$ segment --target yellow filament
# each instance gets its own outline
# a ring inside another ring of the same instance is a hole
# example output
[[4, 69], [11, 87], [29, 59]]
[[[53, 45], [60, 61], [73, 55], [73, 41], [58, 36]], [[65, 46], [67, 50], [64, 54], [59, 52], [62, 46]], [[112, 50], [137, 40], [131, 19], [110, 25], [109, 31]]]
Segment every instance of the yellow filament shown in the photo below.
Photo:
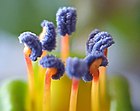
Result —
[[[37, 84], [38, 84], [36, 92], [37, 92], [37, 94], [35, 98], [36, 98], [36, 111], [42, 111], [43, 109], [42, 105], [43, 103], [43, 96], [44, 86], [44, 82], [46, 70], [46, 68], [44, 68], [41, 66], [39, 66], [37, 78]], [[43, 26], [42, 31], [39, 36], [39, 38], [41, 41], [44, 37], [46, 33], [46, 27], [44, 27]], [[45, 56], [47, 55], [47, 51], [43, 51], [43, 52], [40, 58], [39, 59], [39, 60]]]
[[44, 91], [43, 104], [43, 111], [51, 111], [51, 78], [55, 73], [56, 75], [57, 69], [55, 68], [48, 68], [46, 72], [46, 75], [44, 83]]
[[99, 68], [100, 76], [100, 95], [101, 101], [101, 105], [104, 110], [105, 111], [106, 111], [106, 107], [107, 105], [106, 106], [107, 101], [105, 100], [107, 99], [106, 96], [107, 98], [106, 91], [106, 72], [105, 74], [106, 70], [106, 67], [101, 67]]
[[67, 34], [61, 38], [61, 57], [63, 61], [65, 61], [69, 55], [69, 35]]
[[[42, 105], [43, 103], [43, 94], [44, 84], [44, 80], [45, 76], [46, 68], [44, 68], [41, 66], [39, 66], [38, 75], [37, 74], [38, 85], [37, 89], [36, 93], [37, 91], [36, 102], [36, 107], [37, 111], [42, 111], [43, 109]], [[38, 59], [40, 59], [45, 56], [47, 55], [47, 51], [43, 51], [42, 56]]]
[[103, 97], [104, 99], [105, 95], [104, 95], [106, 92], [106, 67], [101, 67], [99, 68], [100, 76], [100, 87], [101, 99]]
[[91, 95], [92, 93], [91, 97], [91, 101], [92, 111], [100, 111], [100, 102], [99, 98], [100, 100], [99, 95], [99, 80], [95, 81], [96, 80], [92, 80], [92, 86]]
[[74, 77], [72, 80], [72, 86], [71, 93], [70, 102], [69, 111], [76, 111], [77, 102], [78, 88], [79, 84], [79, 80], [76, 80]]
[[[107, 71], [106, 67], [101, 67], [99, 68], [100, 76], [99, 74], [100, 78], [99, 81], [100, 79], [100, 94], [101, 102], [101, 106], [102, 110], [107, 111], [108, 107], [107, 109], [107, 94], [106, 87], [107, 89], [106, 84], [106, 69]], [[107, 57], [107, 53], [108, 51], [106, 48], [104, 51], [105, 56]]]

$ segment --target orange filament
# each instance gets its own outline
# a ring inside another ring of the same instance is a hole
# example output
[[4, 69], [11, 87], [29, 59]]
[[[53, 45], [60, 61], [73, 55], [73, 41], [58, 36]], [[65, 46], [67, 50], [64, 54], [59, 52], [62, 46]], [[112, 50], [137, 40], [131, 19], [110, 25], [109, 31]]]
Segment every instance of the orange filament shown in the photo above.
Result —
[[72, 80], [72, 86], [71, 93], [70, 102], [69, 111], [76, 111], [77, 102], [78, 88], [79, 84], [79, 80], [78, 80], [74, 78]]
[[29, 57], [29, 56], [31, 53], [30, 47], [29, 49], [26, 45], [24, 48], [24, 54]]
[[55, 73], [56, 75], [57, 69], [55, 68], [48, 68], [46, 72], [45, 82], [44, 83], [44, 92], [43, 105], [43, 111], [51, 111], [51, 78]]
[[91, 97], [92, 111], [100, 111], [99, 106], [100, 108], [99, 94], [99, 70], [98, 69], [100, 65], [102, 62], [102, 58], [100, 58], [96, 60], [91, 64], [90, 69], [90, 73], [92, 74], [93, 78], [92, 82]]
[[29, 104], [31, 105], [28, 105], [32, 108], [28, 108], [33, 110], [32, 107], [33, 109], [34, 101], [34, 95], [35, 97], [34, 88], [34, 74], [32, 65], [32, 61], [30, 60], [29, 56], [31, 52], [31, 50], [27, 47], [25, 47], [24, 50], [24, 54], [26, 62], [27, 69], [28, 75], [29, 91], [29, 95], [30, 99], [28, 100], [30, 101]]
[[91, 75], [92, 74], [94, 80], [98, 80], [99, 78], [99, 70], [98, 69], [101, 63], [102, 63], [102, 59], [101, 58], [96, 60], [91, 64], [89, 71], [90, 70]]
[[69, 35], [67, 34], [61, 38], [61, 57], [63, 61], [65, 61], [69, 55]]

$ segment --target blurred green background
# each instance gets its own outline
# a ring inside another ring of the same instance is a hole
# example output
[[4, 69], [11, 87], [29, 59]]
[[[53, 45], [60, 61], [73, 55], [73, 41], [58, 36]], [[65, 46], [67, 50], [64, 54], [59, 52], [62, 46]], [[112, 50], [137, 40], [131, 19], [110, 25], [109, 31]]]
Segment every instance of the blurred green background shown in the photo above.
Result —
[[[78, 17], [76, 33], [72, 35], [71, 45], [72, 44], [71, 48], [73, 52], [80, 51], [83, 55], [85, 52], [85, 43], [87, 38], [89, 34], [94, 28], [98, 28], [102, 30], [107, 31], [112, 35], [116, 43], [110, 48], [109, 53], [109, 66], [108, 71], [109, 75], [116, 74], [123, 74], [129, 81], [131, 93], [131, 98], [135, 111], [139, 111], [140, 109], [139, 102], [140, 104], [140, 95], [139, 97], [140, 90], [139, 86], [140, 82], [140, 49], [139, 50], [140, 44], [140, 0], [0, 0], [0, 62], [0, 79], [1, 81], [5, 79], [13, 77], [22, 78], [26, 78], [26, 73], [22, 51], [22, 46], [18, 42], [18, 38], [19, 34], [25, 31], [30, 31], [39, 34], [42, 30], [40, 26], [41, 21], [45, 19], [52, 21], [56, 23], [55, 19], [56, 15], [55, 14], [59, 7], [66, 6], [72, 6], [77, 8]], [[79, 41], [79, 45], [77, 45], [77, 41]]]

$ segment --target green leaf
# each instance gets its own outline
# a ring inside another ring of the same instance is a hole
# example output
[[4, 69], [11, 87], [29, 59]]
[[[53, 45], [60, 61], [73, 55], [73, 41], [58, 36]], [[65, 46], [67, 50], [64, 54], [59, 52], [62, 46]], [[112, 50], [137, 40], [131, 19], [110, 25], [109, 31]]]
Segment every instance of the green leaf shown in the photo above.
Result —
[[0, 110], [3, 111], [25, 111], [25, 102], [27, 87], [26, 83], [22, 80], [12, 80], [8, 81], [4, 82], [4, 83], [0, 88]]
[[111, 110], [109, 111], [132, 111], [132, 107], [130, 97], [129, 87], [128, 82], [126, 78], [122, 76], [114, 75], [116, 76], [112, 76], [109, 82], [110, 87], [111, 101]]

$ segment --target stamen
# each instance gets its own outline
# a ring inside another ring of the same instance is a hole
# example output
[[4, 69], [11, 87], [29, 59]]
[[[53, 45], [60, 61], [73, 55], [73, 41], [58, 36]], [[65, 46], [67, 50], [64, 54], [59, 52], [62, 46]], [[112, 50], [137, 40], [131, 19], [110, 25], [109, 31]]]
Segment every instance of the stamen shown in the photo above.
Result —
[[40, 65], [41, 63], [42, 67], [47, 68], [45, 80], [44, 85], [44, 95], [43, 102], [44, 100], [43, 107], [43, 111], [51, 111], [50, 102], [51, 104], [50, 100], [51, 102], [50, 96], [51, 98], [51, 90], [50, 92], [51, 84], [51, 78], [54, 79], [60, 79], [60, 77], [62, 77], [64, 73], [65, 70], [64, 65], [61, 61], [61, 60], [51, 55], [48, 55], [44, 57], [40, 60]]
[[76, 22], [77, 16], [76, 9], [72, 7], [62, 7], [64, 8], [59, 8], [59, 10], [57, 12], [56, 17], [58, 32], [62, 37], [61, 40], [61, 46], [62, 44], [61, 49], [61, 57], [63, 61], [64, 59], [64, 62], [69, 55], [69, 35], [70, 35], [75, 31], [76, 27]]
[[32, 60], [34, 61], [37, 60], [37, 57], [40, 57], [42, 53], [42, 48], [41, 44], [39, 40], [35, 34], [30, 32], [25, 32], [23, 33], [18, 37], [20, 42], [20, 43], [24, 43], [25, 47], [24, 50], [24, 54], [26, 62], [28, 74], [29, 90], [29, 96], [30, 94], [29, 98], [30, 96], [29, 101], [30, 101], [29, 103], [31, 107], [30, 109], [32, 109], [35, 101], [34, 102], [35, 92], [35, 84], [34, 73], [32, 63], [31, 59]]
[[100, 102], [99, 101], [99, 70], [98, 68], [103, 65], [107, 65], [108, 62], [107, 61], [103, 54], [104, 53], [100, 53], [96, 52], [95, 54], [94, 52], [94, 55], [89, 54], [85, 59], [85, 61], [88, 65], [89, 69], [88, 73], [87, 73], [82, 77], [84, 81], [91, 81], [92, 79], [92, 84], [91, 95], [92, 111], [99, 111]]
[[[43, 28], [42, 32], [39, 37], [40, 40], [42, 45], [43, 52], [40, 58], [41, 59], [46, 56], [48, 52], [50, 52], [55, 49], [56, 45], [56, 34], [55, 27], [53, 23], [54, 22], [50, 22], [46, 20], [42, 20], [44, 21], [41, 23], [42, 30]], [[38, 73], [39, 73], [38, 75], [39, 85], [43, 85], [44, 84], [43, 81], [45, 78], [44, 73], [45, 75], [46, 69], [47, 68], [39, 67]], [[39, 109], [42, 109], [39, 107], [42, 107], [42, 105], [40, 101], [41, 101], [43, 97], [42, 96], [43, 88], [38, 91], [38, 96], [40, 97], [37, 97], [41, 99], [40, 100], [38, 104]]]
[[[113, 44], [114, 42], [111, 36], [111, 35], [106, 32], [100, 32], [99, 30], [95, 30], [91, 33], [86, 45], [87, 51], [88, 56], [87, 57], [86, 59], [88, 63], [91, 63], [93, 64], [90, 64], [90, 70], [87, 76], [87, 73], [84, 78], [83, 76], [84, 81], [85, 80], [88, 80], [89, 78], [89, 82], [91, 80], [91, 76], [92, 75], [88, 76], [89, 74], [93, 74], [93, 78], [94, 76], [92, 83], [92, 101], [93, 105], [92, 110], [95, 111], [99, 110], [99, 103], [95, 98], [99, 99], [99, 94], [95, 95], [97, 93], [99, 93], [99, 88], [97, 87], [99, 87], [98, 83], [99, 85], [99, 79], [98, 81], [99, 75], [100, 75], [101, 87], [101, 92], [104, 92], [100, 94], [102, 94], [101, 100], [101, 104], [106, 104], [105, 103], [106, 102], [102, 99], [104, 99], [103, 95], [106, 96], [105, 93], [104, 86], [105, 88], [105, 77], [107, 76], [104, 76], [106, 70], [102, 67], [99, 68], [99, 66], [105, 66], [107, 65], [107, 61], [106, 57], [107, 53], [107, 48]], [[93, 59], [95, 58], [94, 56], [96, 55], [102, 55], [102, 59]], [[89, 61], [93, 61], [93, 63], [92, 62]], [[105, 108], [106, 107], [102, 108], [105, 109]], [[98, 74], [101, 73], [102, 73], [102, 74]], [[94, 83], [97, 82], [96, 84]], [[102, 76], [104, 77], [101, 77]], [[104, 101], [104, 103], [103, 102]]]
[[34, 33], [28, 32], [24, 32], [18, 37], [20, 42], [20, 43], [24, 43], [31, 51], [31, 54], [29, 56], [32, 61], [36, 61], [38, 57], [40, 57], [42, 53], [42, 47], [40, 42], [38, 38]]
[[79, 81], [82, 76], [87, 73], [88, 69], [86, 62], [84, 60], [76, 58], [71, 58], [69, 57], [66, 62], [66, 70], [68, 77], [72, 79], [72, 84], [71, 93], [70, 102], [69, 111], [76, 111], [77, 101], [77, 97], [78, 91]]
[[[113, 38], [112, 37], [109, 33], [105, 32], [101, 32], [96, 35], [95, 36], [95, 41], [97, 41], [96, 46], [95, 45], [93, 46], [95, 49], [96, 50], [102, 50], [100, 51], [104, 52], [104, 54], [107, 58], [107, 53], [108, 47], [109, 47], [113, 44], [114, 44]], [[100, 110], [104, 109], [108, 109], [106, 103], [107, 105], [107, 99], [106, 84], [106, 68], [102, 67], [99, 68], [100, 76], [100, 90], [101, 104], [102, 105], [101, 107], [102, 109]]]
[[99, 92], [99, 70], [98, 69], [102, 62], [102, 58], [98, 58], [100, 59], [96, 59], [91, 65], [89, 71], [90, 69], [90, 72], [93, 76], [92, 85], [91, 94], [91, 98], [92, 108], [91, 106], [92, 110], [93, 111], [100, 111], [100, 103], [99, 99], [100, 101]]

